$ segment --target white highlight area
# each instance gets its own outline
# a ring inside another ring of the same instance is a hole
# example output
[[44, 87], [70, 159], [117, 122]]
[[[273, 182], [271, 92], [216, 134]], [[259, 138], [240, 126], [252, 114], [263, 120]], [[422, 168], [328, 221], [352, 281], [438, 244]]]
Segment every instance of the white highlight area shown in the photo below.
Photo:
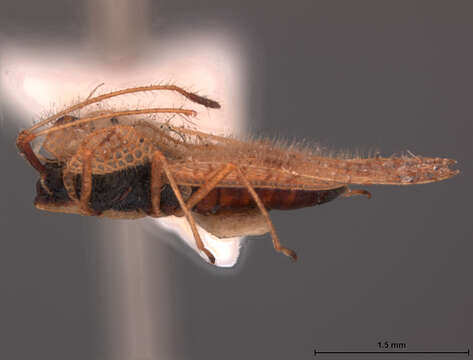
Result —
[[[202, 240], [207, 249], [209, 249], [216, 258], [215, 265], [219, 267], [233, 267], [237, 262], [239, 257], [242, 237], [236, 237], [221, 239], [213, 235], [197, 225], [198, 230]], [[205, 260], [208, 262], [208, 257], [197, 248], [190, 226], [184, 217], [169, 216], [169, 217], [158, 219], [157, 220], [162, 227], [176, 234], [181, 238]]]
[[[236, 42], [229, 36], [210, 34], [200, 34], [184, 38], [160, 39], [159, 44], [147, 46], [149, 50], [131, 67], [118, 64], [106, 66], [96, 57], [90, 48], [65, 48], [63, 44], [57, 48], [30, 50], [21, 49], [5, 43], [0, 60], [2, 64], [1, 82], [2, 92], [25, 114], [17, 129], [30, 127], [33, 122], [55, 113], [88, 97], [93, 89], [100, 84], [104, 83], [94, 95], [100, 94], [119, 89], [150, 84], [175, 84], [198, 94], [218, 101], [223, 108], [217, 110], [205, 108], [169, 91], [158, 91], [126, 95], [81, 109], [76, 116], [91, 111], [107, 109], [133, 109], [149, 107], [181, 107], [197, 110], [198, 116], [190, 119], [200, 131], [221, 135], [226, 134], [242, 134], [246, 126], [241, 121], [247, 117], [242, 98], [242, 84], [245, 71], [241, 48], [234, 45]], [[199, 228], [204, 242], [216, 257], [216, 266], [230, 267], [236, 264], [239, 256], [241, 238], [219, 239]], [[196, 249], [195, 242], [186, 220], [174, 218], [160, 219], [155, 222], [178, 234], [192, 248]], [[182, 125], [182, 118], [177, 117], [170, 119], [174, 125]], [[156, 120], [169, 121], [170, 117], [162, 116]]]
[[[198, 33], [195, 28], [180, 32], [178, 36], [163, 36], [159, 33], [151, 33], [149, 22], [150, 6], [148, 0], [124, 1], [94, 0], [88, 2], [89, 38], [76, 42], [37, 37], [25, 44], [2, 38], [0, 57], [0, 82], [1, 100], [14, 105], [19, 116], [9, 128], [23, 129], [88, 97], [92, 90], [102, 83], [95, 95], [125, 88], [153, 84], [173, 84], [218, 101], [223, 109], [213, 110], [197, 105], [170, 92], [154, 92], [131, 94], [82, 109], [73, 115], [80, 116], [89, 111], [136, 109], [148, 107], [182, 107], [197, 110], [198, 116], [190, 119], [199, 130], [215, 134], [242, 133], [245, 127], [242, 121], [247, 114], [242, 96], [243, 86], [246, 82], [245, 52], [238, 37], [227, 33], [221, 28]], [[98, 254], [96, 263], [89, 264], [100, 279], [101, 285], [96, 297], [104, 296], [100, 319], [103, 324], [104, 336], [99, 339], [105, 351], [99, 358], [118, 360], [133, 359], [177, 359], [182, 344], [176, 320], [181, 312], [169, 290], [174, 285], [174, 279], [170, 280], [168, 271], [172, 266], [164, 252], [159, 251], [168, 233], [158, 229], [159, 222], [151, 219], [146, 222], [155, 229], [152, 240], [143, 230], [142, 221], [99, 221], [90, 218], [90, 224], [100, 223], [100, 231], [93, 236], [94, 247]], [[232, 266], [238, 260], [241, 238], [212, 242], [202, 233], [204, 241], [216, 257], [217, 266]], [[172, 227], [193, 249], [196, 244], [185, 220], [179, 219]], [[170, 121], [175, 125], [182, 125], [180, 117], [158, 116], [156, 121]]]

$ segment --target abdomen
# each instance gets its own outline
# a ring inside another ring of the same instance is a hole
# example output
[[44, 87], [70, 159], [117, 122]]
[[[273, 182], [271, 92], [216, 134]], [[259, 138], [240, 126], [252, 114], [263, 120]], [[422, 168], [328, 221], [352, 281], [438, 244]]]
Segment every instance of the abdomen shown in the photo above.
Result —
[[[342, 186], [334, 189], [313, 191], [298, 190], [262, 189], [254, 189], [262, 201], [266, 209], [290, 210], [322, 204], [333, 200], [346, 191], [346, 187]], [[215, 188], [202, 200], [192, 210], [202, 214], [214, 214], [224, 209], [239, 209], [251, 207], [256, 207], [256, 205], [247, 189], [243, 188]], [[192, 190], [197, 191], [197, 187]]]

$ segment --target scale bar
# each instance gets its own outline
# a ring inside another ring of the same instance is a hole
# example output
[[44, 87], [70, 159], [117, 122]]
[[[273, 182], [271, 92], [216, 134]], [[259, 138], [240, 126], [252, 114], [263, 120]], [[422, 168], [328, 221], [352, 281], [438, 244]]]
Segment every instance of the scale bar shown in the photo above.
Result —
[[470, 350], [464, 351], [319, 351], [316, 349], [314, 349], [314, 356], [317, 356], [319, 354], [433, 354], [431, 355], [440, 354], [451, 354], [453, 355], [458, 354], [470, 356]]

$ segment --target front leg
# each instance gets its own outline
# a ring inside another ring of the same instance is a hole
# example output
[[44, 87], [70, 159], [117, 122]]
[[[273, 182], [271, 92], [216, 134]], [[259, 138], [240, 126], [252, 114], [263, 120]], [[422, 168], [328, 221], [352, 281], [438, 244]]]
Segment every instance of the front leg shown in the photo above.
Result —
[[83, 168], [82, 166], [81, 189], [79, 203], [79, 207], [83, 215], [91, 215], [89, 216], [99, 215], [99, 213], [91, 208], [89, 204], [92, 191], [92, 163], [93, 151], [87, 149], [83, 149], [81, 154], [82, 162]]
[[[119, 136], [120, 142], [124, 142], [116, 127], [106, 129], [102, 130], [96, 133], [92, 133], [81, 145], [78, 151], [78, 156], [82, 163], [81, 190], [80, 192], [79, 207], [83, 215], [95, 216], [100, 215], [101, 212], [95, 210], [90, 207], [90, 200], [93, 188], [93, 177], [92, 164], [95, 154], [99, 152], [111, 151], [104, 146], [109, 143], [110, 138], [115, 135]], [[72, 177], [67, 171], [64, 174], [63, 179], [68, 193], [73, 194], [75, 189], [70, 189]], [[71, 198], [74, 200], [75, 198], [72, 194]]]
[[40, 176], [40, 181], [42, 186], [47, 192], [51, 194], [51, 192], [47, 186], [46, 181], [47, 173], [46, 169], [37, 156], [34, 152], [31, 146], [31, 141], [35, 140], [35, 135], [30, 133], [28, 130], [23, 130], [18, 136], [16, 142], [17, 147], [22, 155], [23, 155], [33, 168], [39, 172]]

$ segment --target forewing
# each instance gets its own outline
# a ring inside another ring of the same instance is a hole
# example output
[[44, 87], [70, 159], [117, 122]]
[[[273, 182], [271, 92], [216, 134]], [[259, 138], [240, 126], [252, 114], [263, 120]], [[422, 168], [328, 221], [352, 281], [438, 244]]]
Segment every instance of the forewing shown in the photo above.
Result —
[[[288, 172], [283, 169], [268, 168], [252, 166], [240, 166], [241, 170], [254, 188], [284, 189], [282, 190], [308, 190], [313, 191], [334, 189], [344, 185], [340, 183], [320, 180], [311, 177]], [[170, 169], [176, 181], [179, 185], [200, 186], [204, 184], [218, 169], [225, 165], [225, 163], [194, 162], [188, 161], [186, 162], [170, 162]], [[225, 178], [219, 182], [218, 187], [245, 187], [234, 171]]]
[[[177, 182], [182, 185], [199, 186], [205, 183], [210, 176], [228, 163], [238, 166], [253, 186], [257, 188], [304, 190], [329, 190], [345, 185], [338, 182], [328, 181], [312, 176], [295, 172], [288, 165], [292, 160], [301, 162], [305, 157], [295, 150], [267, 140], [241, 140], [229, 137], [219, 136], [183, 128], [174, 128], [185, 138], [188, 145], [188, 153], [185, 159], [176, 161], [169, 161], [171, 170]], [[245, 187], [234, 171], [219, 182], [218, 186], [225, 187]]]

